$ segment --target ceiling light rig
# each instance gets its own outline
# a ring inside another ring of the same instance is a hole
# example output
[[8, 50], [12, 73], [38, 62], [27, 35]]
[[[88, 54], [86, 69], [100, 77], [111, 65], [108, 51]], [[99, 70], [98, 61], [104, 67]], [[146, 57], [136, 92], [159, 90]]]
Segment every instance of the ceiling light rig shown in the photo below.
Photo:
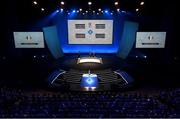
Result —
[[[58, 8], [56, 12], [65, 13], [69, 15], [69, 14], [76, 13], [81, 14], [83, 15], [92, 13], [97, 15], [104, 14], [109, 14], [114, 15], [114, 14], [122, 12], [119, 7], [119, 5], [118, 7], [119, 3], [118, 1], [114, 2], [115, 7], [116, 5], [115, 10], [110, 10], [112, 11], [106, 10], [108, 9], [102, 10], [101, 8], [90, 10], [92, 9], [85, 10], [84, 8], [84, 11], [81, 7], [76, 10], [75, 9], [71, 11], [70, 9], [70, 11], [66, 10], [65, 12], [65, 6], [64, 8], [65, 2], [63, 1], [60, 2], [61, 6], [59, 9]], [[43, 7], [40, 7], [40, 11], [43, 12], [46, 10], [47, 12], [47, 9]], [[31, 2], [34, 4], [32, 5], [38, 5], [38, 2], [35, 0]], [[92, 3], [93, 4], [90, 0], [88, 3], [89, 8], [90, 6], [91, 8]], [[136, 8], [135, 10], [137, 13], [140, 9], [141, 8]], [[144, 2], [143, 1], [138, 4], [140, 5], [144, 5]], [[39, 6], [41, 6], [40, 4]]]

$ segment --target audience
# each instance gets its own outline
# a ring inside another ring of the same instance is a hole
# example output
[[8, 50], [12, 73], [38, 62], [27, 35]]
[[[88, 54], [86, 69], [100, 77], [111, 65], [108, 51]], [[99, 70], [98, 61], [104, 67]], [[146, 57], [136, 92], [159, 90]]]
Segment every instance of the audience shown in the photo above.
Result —
[[146, 94], [141, 94], [137, 92], [133, 93], [123, 92], [68, 92], [63, 92], [31, 91], [33, 92], [12, 88], [2, 87], [0, 90], [0, 117], [2, 118], [13, 117], [17, 118], [24, 117], [22, 118], [41, 117], [47, 117], [51, 118], [56, 117], [65, 117], [69, 118], [73, 117], [92, 118], [105, 118], [125, 117], [129, 118], [138, 117], [138, 118], [142, 117], [146, 117], [148, 118], [153, 117], [169, 118], [180, 117], [180, 88], [172, 91], [162, 91], [159, 95], [155, 96], [150, 95]]

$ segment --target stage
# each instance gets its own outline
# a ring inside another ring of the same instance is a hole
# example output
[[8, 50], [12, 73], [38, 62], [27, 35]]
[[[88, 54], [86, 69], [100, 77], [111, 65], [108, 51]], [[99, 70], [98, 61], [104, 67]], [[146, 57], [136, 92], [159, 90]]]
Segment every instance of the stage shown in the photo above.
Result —
[[[114, 70], [123, 69], [128, 67], [132, 67], [136, 64], [127, 64], [125, 60], [121, 60], [123, 59], [117, 57], [116, 54], [96, 54], [97, 59], [98, 58], [102, 58], [102, 62], [104, 63], [87, 63], [77, 64], [77, 61], [79, 57], [78, 57], [78, 54], [65, 54], [65, 56], [61, 58], [60, 58], [52, 63], [52, 66], [66, 70], [72, 69], [87, 70], [94, 70], [109, 69], [109, 68]], [[80, 57], [89, 57], [89, 55], [87, 54], [82, 54]]]

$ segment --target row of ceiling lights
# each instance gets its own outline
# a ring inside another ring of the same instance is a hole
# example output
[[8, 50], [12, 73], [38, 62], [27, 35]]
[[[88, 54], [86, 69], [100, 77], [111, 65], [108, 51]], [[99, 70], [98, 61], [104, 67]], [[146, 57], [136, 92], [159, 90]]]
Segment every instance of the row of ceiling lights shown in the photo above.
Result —
[[[66, 2], [62, 1], [60, 2], [61, 6], [64, 6], [66, 4], [64, 3]], [[37, 1], [33, 1], [33, 5], [38, 5], [38, 2]], [[116, 1], [115, 3], [114, 1], [114, 5], [117, 6], [119, 5], [119, 2]], [[140, 4], [142, 6], [145, 4], [144, 1], [141, 1]], [[90, 7], [92, 4], [92, 2], [89, 1], [88, 4]], [[138, 8], [136, 8], [135, 11], [137, 12], [141, 9]], [[41, 11], [45, 11], [45, 7], [44, 9], [42, 6]], [[118, 13], [120, 10], [118, 7], [117, 9]], [[79, 11], [81, 12], [82, 11], [81, 7]], [[99, 11], [101, 11], [100, 7], [98, 10]], [[62, 7], [61, 10], [62, 11], [63, 11]], [[94, 12], [94, 11], [93, 10], [93, 12]], [[86, 13], [87, 13], [87, 12], [86, 11]]]

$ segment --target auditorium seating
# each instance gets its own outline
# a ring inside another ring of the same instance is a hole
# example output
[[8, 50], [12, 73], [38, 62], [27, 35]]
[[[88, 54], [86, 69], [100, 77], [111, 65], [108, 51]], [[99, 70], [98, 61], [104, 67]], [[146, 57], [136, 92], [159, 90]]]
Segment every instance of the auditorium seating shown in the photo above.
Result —
[[159, 95], [155, 96], [148, 94], [143, 94], [138, 92], [109, 92], [111, 91], [103, 92], [59, 92], [37, 91], [33, 91], [16, 89], [4, 87], [0, 87], [0, 117], [4, 118], [11, 117], [17, 118], [24, 117], [22, 118], [39, 117], [43, 118], [47, 117], [52, 118], [59, 117], [76, 118], [80, 117], [85, 118], [105, 118], [125, 117], [129, 118], [136, 117], [136, 118], [145, 117], [149, 118], [152, 117], [171, 118], [176, 117], [180, 117], [180, 112], [179, 108], [180, 100], [179, 95], [180, 89], [176, 89], [172, 91], [165, 92], [161, 91]]

